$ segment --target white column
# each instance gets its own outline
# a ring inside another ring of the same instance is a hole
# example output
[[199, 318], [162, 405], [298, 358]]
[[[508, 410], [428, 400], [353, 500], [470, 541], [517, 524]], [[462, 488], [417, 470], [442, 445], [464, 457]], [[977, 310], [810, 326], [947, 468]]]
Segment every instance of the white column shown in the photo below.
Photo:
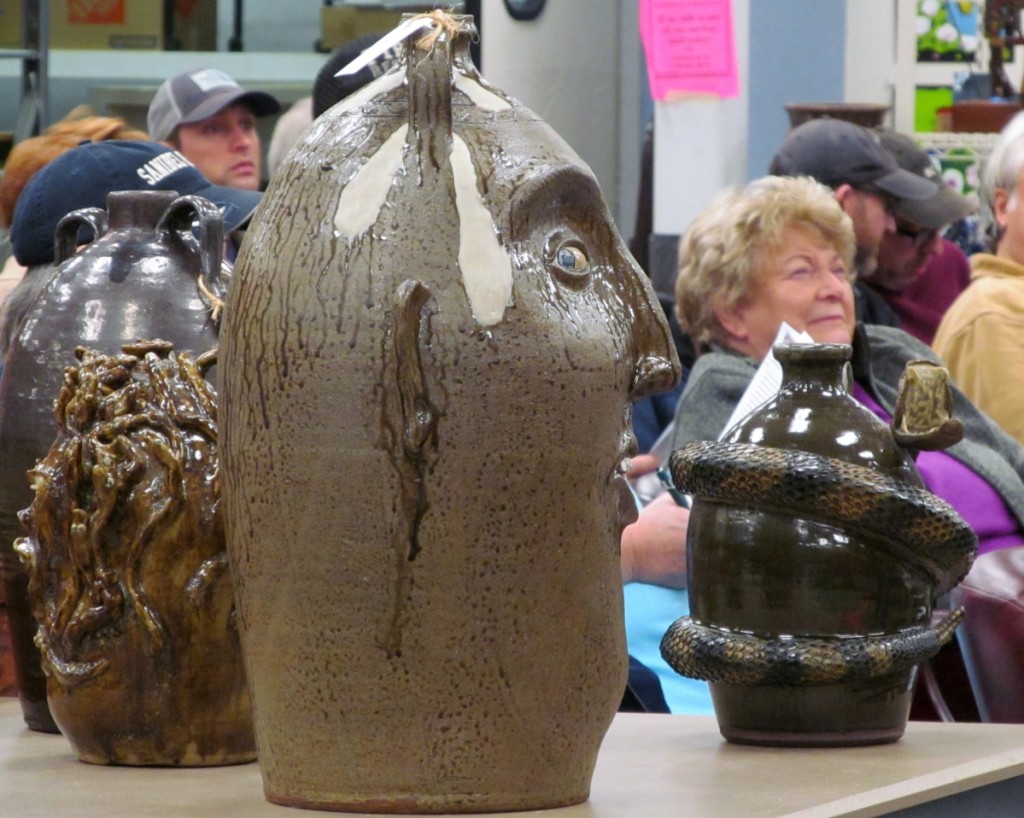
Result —
[[733, 0], [735, 43], [740, 81], [740, 95], [732, 99], [717, 100], [699, 99], [675, 102], [655, 102], [654, 231], [658, 234], [680, 234], [722, 187], [742, 184], [747, 180], [749, 12], [750, 0]]
[[[517, 21], [509, 15], [502, 0], [482, 0], [482, 75], [490, 82], [516, 97], [553, 127], [594, 171], [620, 228], [627, 236], [632, 228], [631, 218], [635, 197], [635, 186], [620, 185], [620, 175], [637, 174], [639, 165], [640, 111], [638, 63], [639, 37], [635, 34], [636, 0], [549, 0], [535, 21]], [[632, 6], [634, 35], [625, 32], [623, 21]], [[629, 202], [620, 207], [620, 188], [628, 191]]]

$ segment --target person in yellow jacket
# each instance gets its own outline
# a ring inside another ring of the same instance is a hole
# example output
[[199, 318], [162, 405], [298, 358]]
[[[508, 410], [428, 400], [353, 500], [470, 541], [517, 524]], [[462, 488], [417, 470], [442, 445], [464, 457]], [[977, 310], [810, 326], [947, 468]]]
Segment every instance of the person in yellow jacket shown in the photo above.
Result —
[[940, 323], [932, 347], [945, 362], [959, 388], [983, 411], [1020, 442], [1024, 443], [1024, 116], [1018, 114], [1004, 129], [993, 148], [982, 174], [981, 193], [989, 228], [993, 252], [976, 254], [971, 257], [971, 283], [950, 306]]

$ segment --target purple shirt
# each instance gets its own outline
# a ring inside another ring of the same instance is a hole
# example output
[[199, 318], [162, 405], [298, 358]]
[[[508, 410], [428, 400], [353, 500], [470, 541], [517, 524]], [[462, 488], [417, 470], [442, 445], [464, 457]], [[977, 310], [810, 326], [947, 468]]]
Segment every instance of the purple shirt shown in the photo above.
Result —
[[[979, 542], [978, 555], [1008, 547], [1024, 545], [1024, 537], [1014, 517], [1000, 495], [979, 475], [945, 452], [923, 451], [917, 455], [916, 464], [921, 476], [929, 490], [952, 506], [976, 533]], [[858, 384], [854, 384], [853, 395], [858, 401], [886, 423], [891, 422], [891, 416]]]

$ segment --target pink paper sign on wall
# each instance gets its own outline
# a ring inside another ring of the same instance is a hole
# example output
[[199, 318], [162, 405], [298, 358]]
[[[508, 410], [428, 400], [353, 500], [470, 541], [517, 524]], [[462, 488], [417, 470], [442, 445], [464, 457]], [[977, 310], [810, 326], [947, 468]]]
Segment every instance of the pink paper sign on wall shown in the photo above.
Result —
[[732, 15], [732, 0], [639, 0], [639, 28], [645, 51], [651, 94], [657, 100], [696, 95], [713, 95], [724, 98], [736, 96], [739, 92]]

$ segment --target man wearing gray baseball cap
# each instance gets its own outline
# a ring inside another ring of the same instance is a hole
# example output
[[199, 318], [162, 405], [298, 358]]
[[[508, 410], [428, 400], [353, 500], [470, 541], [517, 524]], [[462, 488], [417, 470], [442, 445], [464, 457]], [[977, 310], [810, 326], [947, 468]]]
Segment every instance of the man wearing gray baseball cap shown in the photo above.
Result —
[[262, 148], [255, 122], [257, 118], [278, 113], [282, 107], [276, 98], [265, 92], [245, 89], [224, 72], [208, 68], [189, 71], [169, 78], [160, 86], [148, 109], [147, 124], [151, 138], [180, 151], [214, 184], [252, 190], [259, 190], [262, 174]]

